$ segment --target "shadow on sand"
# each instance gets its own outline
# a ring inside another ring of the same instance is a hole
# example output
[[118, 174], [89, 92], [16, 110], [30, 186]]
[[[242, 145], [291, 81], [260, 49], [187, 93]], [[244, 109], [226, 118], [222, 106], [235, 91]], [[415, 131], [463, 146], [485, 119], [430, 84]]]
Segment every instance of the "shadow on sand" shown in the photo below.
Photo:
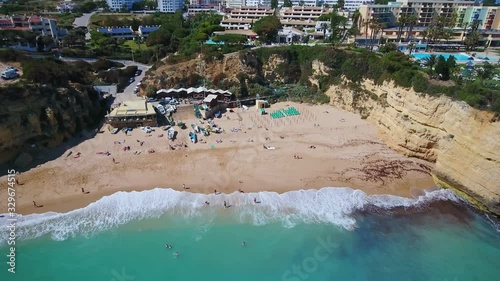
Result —
[[[10, 169], [14, 169], [18, 172], [25, 172], [45, 163], [59, 158], [69, 150], [87, 140], [93, 138], [98, 134], [103, 132], [98, 130], [105, 124], [104, 115], [100, 122], [94, 127], [75, 133], [74, 136], [55, 147], [49, 148], [45, 148], [37, 146], [24, 149], [23, 152], [26, 152], [32, 156], [33, 160], [30, 164], [24, 167], [16, 167], [14, 164], [16, 157], [4, 164], [0, 164], [0, 177], [6, 175]], [[108, 111], [114, 100], [114, 97], [109, 96], [106, 101]]]

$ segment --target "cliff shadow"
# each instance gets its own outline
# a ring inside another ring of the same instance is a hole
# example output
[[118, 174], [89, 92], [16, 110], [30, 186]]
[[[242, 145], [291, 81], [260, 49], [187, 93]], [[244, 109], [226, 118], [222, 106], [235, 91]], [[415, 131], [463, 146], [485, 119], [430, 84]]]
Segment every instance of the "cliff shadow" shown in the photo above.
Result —
[[[58, 158], [65, 154], [69, 154], [72, 148], [90, 139], [94, 138], [97, 134], [104, 133], [102, 129], [105, 123], [104, 114], [99, 122], [85, 129], [75, 133], [70, 137], [63, 137], [61, 144], [51, 147], [45, 147], [42, 145], [31, 144], [33, 145], [26, 144], [23, 148], [21, 152], [17, 153], [17, 156], [6, 162], [0, 165], [0, 177], [7, 175], [9, 170], [13, 169], [17, 172], [25, 172], [37, 167], [38, 166]], [[109, 113], [111, 104], [112, 105], [115, 98], [111, 96], [108, 96], [105, 101], [105, 114]], [[24, 153], [29, 154], [28, 159], [24, 159], [25, 165], [20, 166], [15, 164], [18, 157]]]

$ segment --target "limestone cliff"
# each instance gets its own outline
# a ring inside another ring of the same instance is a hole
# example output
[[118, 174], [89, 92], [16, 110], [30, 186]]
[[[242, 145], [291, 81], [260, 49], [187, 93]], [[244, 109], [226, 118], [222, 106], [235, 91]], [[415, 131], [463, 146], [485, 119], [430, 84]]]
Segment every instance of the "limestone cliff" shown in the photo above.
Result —
[[0, 96], [2, 103], [0, 110], [0, 164], [12, 160], [21, 152], [28, 151], [34, 147], [40, 148], [56, 146], [81, 130], [98, 123], [105, 113], [99, 95], [89, 86], [82, 86], [77, 84], [67, 88], [55, 88], [44, 85], [29, 85], [22, 87], [0, 87]]
[[447, 97], [443, 96], [436, 97], [417, 93], [411, 89], [397, 87], [392, 83], [387, 82], [382, 85], [376, 85], [371, 81], [364, 81], [359, 90], [351, 90], [344, 86], [331, 86], [327, 92], [331, 99], [331, 104], [337, 107], [356, 112], [378, 126], [382, 137], [391, 148], [410, 156], [425, 159], [436, 163], [433, 175], [437, 184], [442, 187], [453, 188], [479, 206], [500, 215], [500, 123], [493, 113], [477, 110], [472, 108], [463, 102], [454, 101]]

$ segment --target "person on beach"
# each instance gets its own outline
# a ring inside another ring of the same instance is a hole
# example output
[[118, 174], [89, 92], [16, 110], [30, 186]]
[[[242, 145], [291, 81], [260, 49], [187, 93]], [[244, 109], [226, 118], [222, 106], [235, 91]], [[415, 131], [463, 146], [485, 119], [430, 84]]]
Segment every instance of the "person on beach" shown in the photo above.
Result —
[[225, 200], [224, 203], [224, 208], [227, 208], [227, 204]]
[[37, 205], [35, 201], [32, 201], [34, 205], [35, 208], [40, 208], [44, 206], [42, 205]]
[[84, 188], [81, 188], [82, 193], [85, 194], [89, 194], [90, 192], [89, 191], [85, 191]]
[[116, 162], [115, 158], [112, 158], [113, 163], [116, 164]]

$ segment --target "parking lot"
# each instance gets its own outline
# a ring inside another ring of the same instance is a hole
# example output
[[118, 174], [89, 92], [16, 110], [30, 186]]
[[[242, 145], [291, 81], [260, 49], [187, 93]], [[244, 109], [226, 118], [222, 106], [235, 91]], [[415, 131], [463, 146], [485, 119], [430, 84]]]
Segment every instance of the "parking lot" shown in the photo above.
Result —
[[[22, 71], [19, 63], [8, 63], [8, 64], [0, 62], [0, 73], [2, 73], [7, 70], [7, 67], [14, 67], [18, 70], [17, 72], [19, 75], [19, 77], [22, 76]], [[19, 80], [17, 79], [19, 78], [16, 78], [12, 79], [0, 79], [0, 84], [4, 84], [13, 83]]]

